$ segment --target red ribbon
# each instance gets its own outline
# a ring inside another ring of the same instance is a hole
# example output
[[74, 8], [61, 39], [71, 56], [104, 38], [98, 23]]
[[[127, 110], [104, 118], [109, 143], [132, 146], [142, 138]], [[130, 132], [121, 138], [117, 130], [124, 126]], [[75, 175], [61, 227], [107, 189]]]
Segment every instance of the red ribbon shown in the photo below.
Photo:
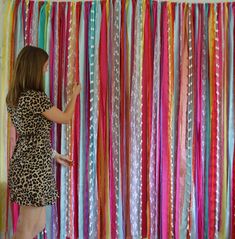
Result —
[[145, 19], [144, 26], [144, 40], [143, 63], [143, 69], [142, 90], [143, 102], [142, 115], [142, 137], [143, 141], [142, 146], [142, 237], [145, 238], [149, 235], [147, 227], [149, 218], [148, 219], [149, 214], [148, 212], [150, 208], [149, 203], [148, 197], [149, 191], [149, 185], [148, 181], [149, 167], [150, 151], [151, 131], [152, 97], [153, 72], [153, 68], [152, 45], [152, 41], [150, 15], [150, 6], [149, 1], [146, 1]]

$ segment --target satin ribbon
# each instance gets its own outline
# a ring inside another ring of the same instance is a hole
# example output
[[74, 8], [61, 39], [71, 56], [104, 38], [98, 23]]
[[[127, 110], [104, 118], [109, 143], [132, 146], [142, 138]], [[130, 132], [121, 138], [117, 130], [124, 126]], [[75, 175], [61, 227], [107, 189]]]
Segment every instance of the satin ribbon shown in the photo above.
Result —
[[142, 115], [141, 113], [142, 109], [142, 65], [143, 43], [143, 15], [144, 4], [142, 5], [141, 1], [137, 1], [135, 11], [135, 22], [134, 35], [136, 39], [134, 49], [134, 60], [132, 80], [131, 93], [131, 151], [130, 174], [130, 213], [131, 231], [132, 237], [141, 237], [142, 229], [142, 201], [141, 203], [142, 195], [142, 186], [141, 188], [142, 180], [142, 125], [141, 127]]
[[126, 166], [126, 180], [127, 181], [123, 180], [123, 194], [125, 194], [125, 183], [126, 185], [126, 197], [124, 201], [123, 200], [123, 205], [126, 205], [126, 210], [124, 207], [123, 209], [125, 212], [124, 221], [126, 225], [124, 229], [124, 234], [126, 237], [131, 236], [130, 214], [130, 203], [129, 199], [130, 195], [130, 139], [129, 141], [130, 137], [129, 138], [130, 132], [130, 110], [129, 112], [131, 99], [130, 97], [131, 95], [131, 50], [133, 45], [132, 38], [132, 23], [134, 20], [132, 16], [133, 16], [133, 7], [132, 2], [133, 1], [130, 0], [126, 1], [125, 9], [126, 13], [126, 30], [125, 35], [126, 39], [126, 49], [124, 51], [124, 55], [126, 52], [126, 58], [124, 63], [126, 68], [126, 76], [125, 78], [125, 73], [124, 71], [125, 83], [125, 89], [126, 94], [124, 99], [125, 99], [125, 134], [126, 139], [125, 158], [126, 162], [124, 162], [123, 169], [124, 171]]
[[106, 69], [107, 64], [108, 66], [107, 55], [107, 12], [105, 3], [101, 2], [102, 19], [101, 20], [100, 44], [99, 65], [100, 73], [99, 96], [100, 94], [99, 103], [99, 110], [98, 131], [97, 154], [97, 170], [98, 192], [98, 211], [99, 209], [98, 218], [98, 234], [99, 238], [110, 237], [109, 231], [110, 223], [108, 210], [108, 200], [109, 184], [107, 178], [109, 178], [108, 170], [107, 151], [107, 130], [106, 126], [107, 118], [107, 89], [108, 75]]
[[46, 14], [46, 8], [47, 4], [45, 1], [43, 5], [40, 9], [39, 21], [38, 30], [38, 47], [43, 48], [44, 48], [45, 40], [45, 32], [46, 34], [45, 30]]
[[174, 111], [174, 103], [173, 105], [174, 99], [174, 70], [175, 72], [174, 65], [174, 57], [173, 59], [174, 53], [174, 29], [173, 20], [174, 22], [173, 15], [173, 5], [169, 4], [167, 5], [168, 21], [168, 67], [169, 71], [168, 76], [169, 77], [168, 84], [169, 84], [168, 91], [168, 135], [169, 165], [169, 171], [170, 181], [168, 185], [168, 190], [170, 191], [169, 196], [169, 202], [170, 206], [168, 210], [169, 219], [168, 230], [172, 237], [174, 234], [174, 223], [173, 225], [174, 217], [174, 184], [174, 150], [174, 141], [173, 137], [174, 133], [173, 117]]
[[[126, 145], [126, 127], [125, 129], [126, 121], [125, 122], [126, 114], [125, 109], [126, 99], [125, 94], [127, 75], [127, 46], [126, 29], [127, 25], [126, 18], [126, 7], [128, 3], [128, 2], [125, 3], [123, 2], [120, 7], [120, 44], [119, 42], [120, 50], [119, 49], [120, 58], [119, 62], [120, 68], [120, 109], [119, 108], [120, 114], [120, 169], [120, 190], [122, 205], [122, 209], [125, 213], [126, 211], [126, 191], [127, 187], [126, 175], [127, 177], [126, 171], [127, 167], [126, 160], [126, 151], [125, 153]], [[124, 212], [123, 216], [121, 213], [122, 221], [126, 222], [126, 216]], [[122, 226], [122, 236], [125, 235], [126, 228]]]
[[[69, 101], [72, 93], [70, 89], [72, 89], [74, 82], [76, 79], [76, 72], [75, 68], [76, 62], [76, 55], [73, 53], [77, 52], [76, 50], [76, 31], [77, 33], [76, 24], [76, 4], [71, 2], [68, 6], [67, 19], [68, 28], [67, 35], [68, 43], [67, 66], [68, 64], [67, 71], [67, 82], [66, 86], [67, 90], [67, 102]], [[67, 232], [66, 230], [67, 237], [72, 238], [74, 236], [76, 229], [74, 226], [75, 222], [74, 221], [75, 217], [74, 216], [74, 210], [76, 206], [77, 201], [74, 200], [75, 196], [74, 184], [77, 182], [77, 178], [75, 176], [76, 172], [76, 168], [72, 167], [68, 172], [69, 184], [67, 190], [67, 196], [68, 194], [67, 204], [68, 213], [66, 225], [67, 223]], [[74, 159], [75, 162], [78, 160], [74, 158], [74, 152], [73, 150], [75, 142], [74, 135], [75, 121], [75, 113], [71, 124], [67, 126], [67, 154], [69, 155], [70, 159]], [[77, 106], [76, 104], [75, 108], [76, 110]]]
[[95, 92], [97, 89], [97, 79], [95, 76], [96, 72], [95, 71], [95, 64], [97, 64], [95, 57], [96, 52], [95, 51], [96, 35], [97, 27], [96, 22], [97, 14], [96, 16], [97, 8], [97, 4], [93, 3], [91, 8], [89, 26], [89, 41], [88, 45], [89, 51], [89, 63], [90, 85], [90, 123], [89, 146], [89, 178], [88, 176], [89, 182], [89, 238], [97, 238], [97, 227], [96, 229], [97, 223], [97, 198], [96, 193], [97, 195], [96, 172], [96, 149], [95, 142], [97, 131], [97, 97], [96, 99], [97, 93]]
[[208, 59], [209, 51], [208, 49], [209, 43], [208, 41], [209, 27], [206, 23], [209, 22], [208, 15], [209, 9], [209, 5], [205, 5], [203, 8], [204, 15], [203, 16], [203, 23], [204, 21], [203, 28], [204, 35], [203, 44], [203, 65], [205, 65], [205, 68], [202, 74], [202, 79], [204, 86], [204, 93], [203, 91], [205, 105], [204, 106], [205, 114], [204, 118], [205, 134], [204, 141], [205, 139], [204, 153], [202, 153], [202, 157], [204, 154], [204, 161], [205, 159], [204, 168], [204, 175], [205, 180], [204, 187], [204, 228], [203, 227], [204, 233], [204, 237], [208, 237], [208, 225], [209, 221], [208, 220], [209, 210], [208, 205], [209, 207], [209, 192], [208, 188], [209, 182], [209, 170], [210, 148], [210, 106], [211, 102], [210, 101], [209, 80], [209, 63]]
[[168, 54], [169, 56], [168, 47], [168, 28], [167, 19], [168, 15], [167, 8], [167, 3], [164, 3], [162, 7], [162, 20], [163, 24], [162, 33], [162, 44], [161, 49], [162, 53], [161, 58], [162, 65], [161, 74], [161, 91], [160, 95], [161, 95], [160, 123], [161, 141], [161, 145], [160, 170], [162, 178], [161, 183], [161, 196], [160, 205], [161, 234], [161, 238], [167, 238], [168, 233], [171, 233], [168, 231], [169, 221], [169, 206], [170, 208], [169, 201], [169, 189], [168, 178], [170, 177], [169, 172], [169, 158], [170, 154], [169, 149], [170, 145], [168, 143], [169, 138], [168, 125], [170, 124], [168, 116], [168, 113], [170, 109], [168, 104], [169, 96], [168, 88], [169, 86], [169, 65], [168, 60], [169, 62]]
[[[45, 34], [44, 39], [45, 37], [44, 46], [45, 47], [43, 47], [48, 54], [49, 52], [50, 41], [51, 25], [50, 16], [49, 14], [51, 10], [51, 5], [49, 2], [46, 6], [45, 21]], [[50, 90], [50, 83], [49, 72], [48, 70], [45, 74], [44, 79], [44, 87], [45, 91], [49, 96]], [[30, 39], [32, 39], [31, 35], [30, 34]]]
[[83, 231], [84, 223], [84, 192], [85, 186], [84, 188], [85, 174], [85, 141], [85, 90], [85, 65], [84, 67], [85, 61], [85, 28], [84, 30], [85, 24], [84, 20], [85, 16], [85, 9], [84, 3], [82, 3], [80, 17], [79, 39], [79, 67], [80, 65], [79, 72], [79, 77], [82, 90], [81, 89], [80, 96], [80, 101], [81, 105], [80, 112], [80, 144], [79, 151], [80, 149], [79, 168], [79, 206], [78, 210], [79, 212], [78, 216], [79, 228], [79, 238], [84, 238], [84, 229]]
[[194, 67], [193, 69], [194, 63], [193, 46], [194, 42], [193, 29], [193, 25], [192, 18], [193, 20], [192, 11], [192, 6], [190, 3], [188, 7], [186, 30], [187, 28], [188, 50], [188, 63], [189, 71], [188, 69], [187, 96], [187, 105], [186, 128], [186, 167], [185, 184], [185, 188], [183, 204], [182, 219], [181, 228], [182, 232], [181, 236], [187, 235], [190, 230], [190, 209], [192, 201], [191, 193], [192, 187], [192, 173], [193, 143], [193, 128], [194, 118], [193, 113], [194, 115], [193, 107], [194, 97], [193, 93], [194, 83], [193, 85], [194, 79]]
[[[234, 13], [233, 5], [231, 3], [229, 7], [228, 26], [228, 45], [229, 49], [228, 56], [228, 63], [229, 61], [228, 68], [228, 130], [227, 134], [228, 142], [227, 140], [228, 146], [228, 174], [227, 189], [228, 187], [227, 195], [226, 208], [227, 206], [226, 213], [226, 234], [227, 238], [230, 234], [233, 238], [235, 235], [235, 230], [233, 226], [234, 222], [233, 211], [234, 213], [233, 205], [234, 201], [233, 194], [234, 190], [234, 186], [233, 181], [231, 181], [234, 176], [233, 172], [234, 148], [234, 107], [234, 63], [234, 17], [233, 13]], [[231, 216], [231, 221], [229, 220]]]
[[[180, 91], [179, 84], [179, 79], [180, 75], [179, 66], [180, 65], [179, 58], [180, 50], [179, 52], [180, 47], [180, 43], [179, 39], [180, 33], [180, 4], [176, 4], [175, 7], [174, 28], [174, 80], [174, 93], [173, 97], [174, 101], [173, 106], [173, 115], [172, 119], [173, 135], [173, 143], [172, 141], [173, 147], [173, 153], [174, 157], [173, 166], [174, 174], [176, 173], [176, 169], [177, 163], [176, 158], [177, 160], [177, 130], [178, 120], [177, 115], [178, 117], [179, 101], [179, 89]], [[173, 220], [174, 228], [173, 232], [176, 237], [176, 233], [177, 229], [176, 226], [176, 222], [178, 219], [176, 216], [176, 205], [174, 208], [174, 215]], [[173, 192], [176, 192], [176, 176], [174, 176], [175, 183], [174, 186]], [[176, 196], [175, 199], [173, 200], [176, 200]]]
[[[62, 3], [60, 6], [60, 16], [59, 20], [60, 26], [59, 37], [60, 43], [59, 47], [63, 47], [60, 52], [58, 56], [62, 58], [61, 65], [61, 74], [62, 78], [61, 87], [61, 106], [63, 110], [68, 103], [67, 100], [66, 88], [68, 80], [68, 59], [69, 37], [69, 32], [71, 26], [70, 23], [70, 17], [71, 3]], [[66, 238], [68, 235], [68, 226], [70, 215], [69, 205], [70, 201], [69, 199], [70, 187], [70, 173], [68, 168], [61, 167], [60, 176], [60, 183], [61, 181], [60, 190], [60, 229], [59, 233], [61, 238]], [[63, 155], [69, 154], [68, 150], [70, 137], [69, 132], [69, 125], [61, 125], [61, 136], [60, 140], [61, 140], [60, 150]], [[58, 84], [59, 86], [59, 81]]]
[[143, 138], [142, 145], [142, 200], [142, 229], [141, 236], [144, 238], [149, 235], [148, 231], [149, 205], [149, 186], [147, 178], [148, 178], [149, 172], [150, 145], [151, 126], [152, 104], [152, 87], [153, 71], [152, 66], [153, 68], [152, 45], [152, 41], [150, 19], [150, 6], [149, 1], [146, 1], [146, 5], [143, 10], [145, 13], [143, 17], [143, 23], [144, 29], [143, 36], [144, 40], [143, 53], [143, 63], [144, 61], [143, 67], [142, 74], [143, 72], [142, 89], [143, 100], [142, 103], [143, 104], [142, 111], [142, 140]]
[[37, 46], [38, 34], [38, 30], [37, 32], [38, 26], [38, 20], [39, 6], [38, 2], [32, 2], [34, 3], [33, 6], [33, 11], [32, 11], [33, 13], [31, 26], [31, 30], [33, 34], [31, 34], [30, 44], [36, 46]]
[[[100, 41], [101, 21], [101, 16], [102, 18], [101, 11], [101, 6], [99, 1], [96, 5], [96, 17], [95, 21], [96, 23], [95, 42], [95, 69], [94, 67], [95, 74], [94, 95], [94, 102], [95, 104], [94, 111], [93, 113], [95, 118], [94, 123], [94, 133], [95, 131], [94, 137], [94, 141], [95, 147], [94, 147], [96, 158], [95, 172], [96, 174], [95, 181], [96, 179], [96, 187], [95, 191], [96, 195], [96, 198], [98, 198], [98, 191], [97, 172], [97, 155], [98, 155], [97, 151], [98, 129], [98, 117], [99, 113], [98, 109], [99, 93], [99, 86], [100, 82], [99, 71], [99, 53]], [[100, 235], [100, 232], [97, 227], [98, 223], [98, 219], [97, 222], [96, 228], [97, 232], [97, 235]], [[97, 201], [96, 206], [97, 208], [98, 206], [97, 207], [98, 202]], [[96, 208], [98, 214], [98, 207], [97, 209]]]
[[160, 31], [160, 23], [161, 9], [161, 5], [162, 4], [158, 3], [155, 10], [157, 12], [156, 34], [154, 38], [154, 60], [153, 83], [153, 87], [152, 120], [151, 145], [150, 152], [150, 170], [149, 174], [150, 190], [150, 234], [151, 238], [156, 238], [160, 237], [158, 228], [159, 228], [158, 216], [159, 210], [158, 196], [159, 190], [159, 182], [158, 178], [159, 172], [159, 143], [160, 145], [159, 137], [160, 133], [159, 132], [159, 112], [160, 77], [160, 38], [161, 40]]
[[90, 97], [89, 93], [90, 89], [90, 83], [89, 62], [89, 52], [88, 43], [89, 37], [88, 39], [89, 27], [89, 17], [91, 8], [91, 4], [89, 3], [85, 3], [85, 87], [84, 85], [85, 91], [85, 119], [86, 123], [85, 128], [85, 138], [87, 139], [85, 144], [86, 154], [86, 158], [85, 162], [86, 162], [85, 166], [86, 170], [85, 175], [85, 203], [84, 207], [85, 211], [84, 217], [85, 221], [84, 230], [84, 237], [87, 238], [89, 237], [89, 222], [90, 224], [89, 217], [89, 144], [90, 124]]
[[[81, 107], [80, 106], [80, 99], [78, 99], [75, 108], [74, 117], [73, 128], [73, 132], [72, 130], [73, 135], [72, 142], [75, 142], [74, 143], [71, 150], [72, 150], [72, 156], [74, 164], [73, 171], [73, 189], [74, 193], [73, 198], [74, 210], [73, 214], [74, 226], [73, 231], [74, 229], [74, 238], [78, 238], [79, 236], [79, 222], [78, 218], [79, 212], [79, 163], [80, 153], [79, 149], [80, 145], [80, 111]], [[74, 16], [73, 21], [75, 21], [75, 30], [74, 34], [75, 38], [75, 49], [74, 49], [76, 53], [74, 56], [74, 68], [75, 66], [74, 73], [74, 77], [75, 81], [80, 83], [79, 76], [80, 71], [79, 58], [79, 54], [80, 50], [79, 45], [79, 38], [75, 36], [79, 36], [80, 24], [81, 3], [77, 3], [74, 7]], [[73, 226], [72, 224], [71, 227]]]
[[[214, 190], [215, 174], [215, 157], [214, 148], [215, 150], [216, 127], [214, 122], [216, 122], [215, 116], [211, 114], [211, 118], [213, 119], [211, 122], [211, 157], [209, 175], [209, 182], [208, 187], [210, 203], [209, 204], [209, 215], [208, 213], [209, 219], [209, 227], [208, 234], [209, 238], [210, 238], [214, 237], [215, 219], [215, 215], [214, 210], [215, 212], [215, 207], [214, 203], [215, 199], [214, 192], [211, 191]], [[213, 57], [215, 53], [214, 52], [214, 28], [215, 24], [214, 13], [212, 6], [210, 9], [209, 26], [209, 51], [209, 55], [212, 60], [210, 64], [210, 85], [212, 85], [212, 82], [215, 81], [212, 72], [214, 72], [214, 61]], [[214, 98], [214, 86], [213, 88], [211, 87], [210, 99], [212, 100]], [[213, 100], [211, 103], [212, 105], [214, 104]]]
[[197, 186], [195, 193], [196, 193], [195, 204], [196, 211], [200, 211], [197, 218], [193, 217], [195, 221], [191, 224], [196, 226], [193, 227], [198, 229], [196, 234], [195, 229], [194, 230], [195, 236], [199, 237], [203, 237], [204, 219], [204, 207], [203, 203], [204, 183], [204, 175], [203, 175], [205, 151], [205, 67], [204, 56], [206, 49], [203, 41], [205, 36], [204, 31], [203, 9], [201, 6], [197, 6], [196, 14], [197, 18], [195, 20], [196, 24], [198, 21], [197, 30], [195, 36], [195, 54], [197, 67], [196, 72], [196, 76], [198, 80], [197, 85], [197, 91], [196, 95], [197, 99], [196, 118], [197, 116], [196, 123], [196, 135], [200, 135], [200, 140], [198, 144], [196, 144], [196, 157], [195, 172], [196, 180], [195, 182]]
[[211, 111], [211, 154], [210, 171], [209, 178], [210, 176], [209, 187], [210, 204], [209, 207], [209, 238], [213, 238], [217, 235], [218, 225], [217, 219], [218, 215], [218, 208], [217, 203], [218, 197], [217, 199], [218, 193], [217, 183], [218, 177], [217, 171], [219, 166], [217, 163], [219, 152], [219, 144], [218, 140], [220, 123], [219, 125], [219, 111], [218, 107], [219, 97], [219, 84], [220, 84], [218, 76], [219, 72], [218, 73], [219, 55], [219, 50], [221, 46], [219, 44], [218, 30], [217, 19], [217, 10], [214, 5], [210, 10], [211, 14], [211, 26], [210, 33], [211, 37], [210, 42], [211, 43], [210, 48], [211, 49], [210, 56], [213, 57], [210, 67], [211, 69], [211, 73], [210, 78], [212, 106]]
[[186, 224], [185, 219], [185, 215], [182, 215], [183, 211], [184, 193], [186, 189], [185, 183], [186, 169], [186, 121], [187, 99], [187, 95], [183, 92], [187, 92], [187, 81], [185, 80], [188, 76], [188, 41], [187, 43], [188, 38], [186, 30], [187, 30], [187, 10], [187, 6], [181, 5], [180, 17], [182, 25], [186, 27], [181, 30], [181, 39], [182, 39], [180, 47], [180, 53], [181, 65], [180, 72], [181, 70], [180, 77], [179, 109], [178, 120], [178, 133], [177, 138], [178, 136], [177, 153], [177, 172], [176, 195], [176, 238], [180, 238], [181, 235], [185, 236], [185, 232], [186, 228], [182, 223]]
[[[109, 153], [108, 151], [109, 157], [109, 164], [110, 186], [110, 211], [111, 229], [110, 227], [111, 233], [111, 238], [115, 238], [116, 234], [117, 227], [116, 214], [117, 207], [115, 195], [115, 175], [113, 163], [113, 146], [112, 148], [113, 140], [113, 135], [111, 130], [112, 128], [112, 123], [113, 111], [112, 107], [113, 103], [113, 87], [112, 83], [114, 63], [113, 58], [113, 54], [110, 55], [108, 60], [110, 63], [108, 71], [109, 71], [109, 85], [108, 83], [109, 91], [109, 118], [110, 122], [108, 126], [109, 128]], [[112, 2], [110, 0], [109, 7], [109, 47], [108, 51], [114, 53], [114, 47], [113, 38], [114, 32], [114, 6]]]
[[226, 206], [228, 195], [228, 187], [227, 183], [228, 173], [227, 168], [228, 170], [228, 137], [227, 139], [228, 131], [228, 80], [228, 50], [227, 52], [228, 46], [229, 36], [228, 29], [229, 31], [228, 24], [228, 12], [229, 8], [227, 4], [221, 4], [221, 15], [220, 19], [221, 23], [221, 41], [222, 47], [221, 51], [222, 59], [222, 67], [223, 71], [220, 73], [223, 77], [221, 88], [222, 99], [221, 100], [222, 115], [221, 116], [221, 139], [222, 137], [221, 152], [222, 156], [221, 161], [221, 168], [220, 173], [221, 171], [220, 184], [220, 204], [219, 225], [219, 235], [218, 233], [219, 238], [226, 238], [226, 227], [227, 223], [226, 216]]
[[224, 160], [223, 149], [224, 140], [223, 135], [223, 123], [222, 119], [223, 115], [223, 106], [222, 102], [223, 98], [222, 90], [223, 84], [223, 70], [224, 70], [223, 63], [223, 54], [222, 52], [224, 43], [223, 41], [222, 32], [223, 6], [222, 4], [218, 4], [217, 8], [218, 8], [217, 18], [218, 26], [218, 31], [217, 35], [218, 39], [216, 38], [217, 47], [219, 47], [219, 49], [216, 48], [217, 51], [216, 56], [216, 92], [217, 114], [217, 132], [218, 138], [216, 138], [217, 142], [216, 153], [216, 177], [217, 175], [216, 182], [216, 213], [215, 217], [216, 222], [215, 229], [215, 236], [217, 239], [219, 235], [220, 225], [220, 218], [221, 212], [220, 214], [221, 208], [221, 197], [222, 173]]

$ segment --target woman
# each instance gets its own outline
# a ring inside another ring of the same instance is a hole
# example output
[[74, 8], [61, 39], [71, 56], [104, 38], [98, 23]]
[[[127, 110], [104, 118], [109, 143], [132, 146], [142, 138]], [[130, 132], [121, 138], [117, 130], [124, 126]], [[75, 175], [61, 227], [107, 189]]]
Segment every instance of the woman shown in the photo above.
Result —
[[52, 204], [56, 201], [58, 194], [55, 181], [52, 170], [52, 158], [54, 157], [58, 163], [69, 166], [72, 162], [66, 157], [54, 152], [51, 148], [50, 135], [50, 130], [52, 122], [61, 123], [69, 123], [73, 115], [77, 96], [80, 94], [80, 85], [76, 84], [74, 85], [71, 99], [64, 112], [53, 106], [49, 99], [43, 90], [43, 75], [46, 71], [48, 66], [48, 56], [46, 52], [39, 48], [31, 46], [27, 46], [22, 49], [17, 58], [13, 75], [13, 80], [6, 98], [7, 109], [10, 114], [11, 120], [19, 136], [10, 162], [8, 183], [10, 190], [10, 200], [20, 205], [20, 214], [16, 231], [12, 238], [19, 239], [31, 239], [45, 228], [46, 212], [45, 206]]

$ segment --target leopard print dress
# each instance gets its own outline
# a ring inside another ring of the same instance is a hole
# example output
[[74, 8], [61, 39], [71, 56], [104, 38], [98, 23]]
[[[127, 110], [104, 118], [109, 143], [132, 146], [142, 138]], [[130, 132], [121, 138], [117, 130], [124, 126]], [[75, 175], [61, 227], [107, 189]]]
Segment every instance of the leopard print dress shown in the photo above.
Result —
[[52, 168], [52, 151], [50, 137], [50, 131], [52, 124], [52, 122], [45, 118], [42, 114], [45, 110], [49, 109], [53, 106], [46, 94], [43, 92], [31, 90], [26, 91], [21, 93], [17, 107], [15, 108], [7, 106], [7, 109], [10, 114], [11, 120], [17, 131], [18, 137], [10, 162], [8, 184], [10, 191], [10, 200], [24, 206], [32, 206], [39, 207], [52, 204], [56, 201], [58, 194]]

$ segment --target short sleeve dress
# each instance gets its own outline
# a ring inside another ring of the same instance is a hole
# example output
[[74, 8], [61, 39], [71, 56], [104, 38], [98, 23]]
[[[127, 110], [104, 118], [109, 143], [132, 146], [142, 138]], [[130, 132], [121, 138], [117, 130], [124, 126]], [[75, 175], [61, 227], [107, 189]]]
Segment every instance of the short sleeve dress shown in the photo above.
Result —
[[17, 107], [13, 107], [7, 106], [7, 109], [10, 115], [12, 123], [15, 127], [18, 134], [18, 138], [10, 161], [8, 183], [10, 191], [10, 200], [19, 204], [19, 205], [40, 207], [52, 204], [55, 202], [58, 196], [55, 180], [52, 168], [52, 151], [50, 137], [50, 131], [52, 124], [52, 122], [45, 118], [42, 114], [45, 110], [49, 109], [53, 106], [50, 100], [44, 92], [32, 90], [28, 90], [21, 93]]

